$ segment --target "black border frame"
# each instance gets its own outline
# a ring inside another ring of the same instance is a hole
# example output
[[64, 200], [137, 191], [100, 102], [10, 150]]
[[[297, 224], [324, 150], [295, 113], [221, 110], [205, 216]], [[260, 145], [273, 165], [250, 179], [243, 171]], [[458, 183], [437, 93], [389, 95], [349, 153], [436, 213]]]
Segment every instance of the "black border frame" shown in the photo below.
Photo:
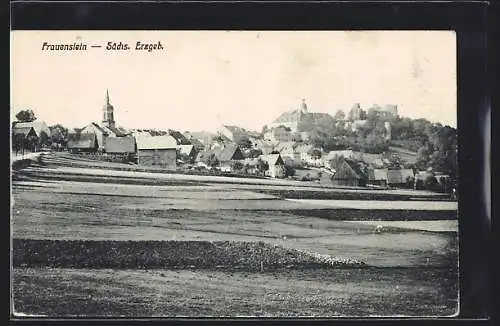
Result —
[[[489, 2], [465, 1], [448, 2], [438, 1], [416, 2], [404, 1], [394, 2], [372, 1], [341, 2], [327, 1], [266, 1], [241, 2], [185, 1], [159, 2], [137, 1], [104, 2], [92, 1], [80, 2], [68, 1], [13, 1], [10, 6], [11, 30], [166, 30], [170, 29], [207, 30], [231, 29], [276, 30], [455, 30], [457, 38], [458, 117], [459, 153], [459, 183], [460, 290], [460, 310], [459, 319], [487, 319], [492, 313], [491, 300], [490, 269], [491, 265], [490, 246], [490, 218], [487, 214], [484, 189], [486, 155], [484, 144], [487, 140], [484, 131], [487, 115], [490, 111], [487, 49], [493, 38], [487, 39]], [[139, 322], [166, 321], [170, 323], [203, 321], [230, 322], [248, 322], [248, 319], [142, 319], [134, 319]], [[250, 322], [264, 323], [297, 322], [313, 321], [310, 319], [250, 319]], [[69, 319], [55, 319], [45, 320], [25, 318], [16, 320], [25, 323], [67, 323]], [[397, 319], [383, 318], [383, 322], [429, 322], [421, 319]], [[124, 319], [98, 319], [104, 324], [121, 324]], [[331, 319], [330, 321], [344, 323], [353, 321], [344, 319]], [[376, 322], [378, 319], [355, 319], [361, 321]], [[315, 323], [329, 321], [324, 319], [315, 319]], [[97, 319], [74, 320], [92, 322]]]

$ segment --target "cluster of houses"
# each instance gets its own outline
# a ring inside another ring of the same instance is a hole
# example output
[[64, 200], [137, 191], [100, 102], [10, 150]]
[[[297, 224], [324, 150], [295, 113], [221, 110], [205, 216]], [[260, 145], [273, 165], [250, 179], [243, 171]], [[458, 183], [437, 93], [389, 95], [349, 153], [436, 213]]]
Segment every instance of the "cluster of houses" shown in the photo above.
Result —
[[[288, 176], [290, 170], [301, 169], [316, 170], [328, 183], [346, 186], [363, 186], [372, 185], [386, 187], [423, 187], [424, 180], [429, 177], [429, 172], [418, 172], [416, 175], [412, 169], [398, 168], [389, 168], [390, 164], [389, 159], [381, 154], [370, 154], [347, 150], [325, 152], [321, 149], [307, 143], [309, 133], [301, 130], [301, 122], [313, 123], [316, 119], [332, 118], [327, 114], [309, 112], [304, 100], [299, 109], [284, 113], [274, 121], [261, 133], [230, 125], [222, 125], [217, 134], [188, 132], [183, 134], [173, 130], [164, 131], [152, 130], [127, 130], [116, 125], [113, 105], [107, 91], [101, 123], [91, 122], [79, 131], [68, 134], [67, 145], [68, 150], [73, 153], [100, 153], [104, 155], [118, 155], [125, 156], [141, 165], [173, 170], [180, 167], [214, 169], [224, 172], [236, 172], [255, 175], [260, 174], [275, 178], [283, 178]], [[13, 133], [26, 140], [39, 138], [42, 133], [51, 134], [49, 129], [44, 123], [14, 123]], [[357, 104], [350, 112], [353, 122], [363, 121], [363, 112]], [[389, 114], [397, 114], [397, 107], [391, 107], [380, 109]], [[446, 176], [436, 177], [440, 183]]]

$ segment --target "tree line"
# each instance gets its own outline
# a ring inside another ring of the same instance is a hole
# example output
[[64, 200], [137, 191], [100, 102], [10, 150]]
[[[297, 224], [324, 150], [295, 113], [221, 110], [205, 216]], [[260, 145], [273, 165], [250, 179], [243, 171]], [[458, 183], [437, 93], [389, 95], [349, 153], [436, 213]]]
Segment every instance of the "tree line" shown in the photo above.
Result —
[[[349, 128], [350, 118], [346, 120], [343, 111], [339, 111], [334, 117], [334, 123], [319, 123], [311, 129], [311, 135], [308, 142], [316, 147], [321, 148], [326, 152], [334, 150], [345, 150], [349, 149], [360, 152], [381, 154], [389, 151], [390, 147], [393, 146], [417, 153], [417, 160], [414, 169], [425, 170], [430, 168], [434, 171], [442, 172], [448, 174], [452, 177], [457, 177], [457, 157], [458, 151], [457, 130], [449, 126], [431, 122], [425, 119], [414, 119], [386, 114], [372, 108], [361, 114], [365, 119], [364, 124], [355, 131]], [[389, 122], [389, 130], [388, 130], [385, 122]]]

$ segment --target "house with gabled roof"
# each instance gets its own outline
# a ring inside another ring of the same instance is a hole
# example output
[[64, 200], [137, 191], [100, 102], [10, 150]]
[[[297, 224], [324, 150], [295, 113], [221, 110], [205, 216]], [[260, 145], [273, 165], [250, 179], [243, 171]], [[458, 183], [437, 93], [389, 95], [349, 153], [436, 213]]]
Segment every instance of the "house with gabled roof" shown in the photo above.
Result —
[[98, 140], [95, 134], [89, 133], [69, 133], [68, 136], [68, 141], [67, 145], [68, 149], [71, 153], [90, 152], [94, 152], [98, 150]]
[[159, 136], [145, 137], [137, 139], [137, 154], [138, 164], [141, 165], [157, 167], [171, 170], [176, 169], [177, 163], [177, 142], [174, 137], [167, 135]]
[[196, 162], [198, 162], [198, 165], [206, 165], [207, 160], [213, 155], [217, 159], [219, 168], [226, 171], [232, 171], [232, 166], [235, 161], [239, 161], [243, 162], [245, 158], [241, 150], [237, 145], [233, 143], [223, 144], [217, 147], [209, 149], [204, 150], [199, 152], [196, 157]]
[[11, 130], [12, 134], [12, 145], [16, 152], [22, 149], [29, 149], [36, 152], [36, 147], [38, 143], [39, 138], [35, 130], [32, 126], [14, 125]]
[[284, 178], [286, 174], [285, 165], [284, 161], [283, 160], [280, 155], [281, 154], [271, 154], [267, 155], [263, 155], [259, 156], [259, 160], [260, 159], [268, 164], [268, 169], [269, 170], [265, 171], [265, 175], [274, 178]]
[[86, 126], [82, 129], [80, 133], [83, 134], [91, 134], [95, 135], [98, 144], [98, 148], [100, 151], [104, 151], [106, 140], [109, 135], [108, 131], [98, 124], [94, 122], [92, 122]]
[[195, 160], [196, 156], [196, 150], [194, 146], [195, 145], [189, 144], [191, 145], [177, 145], [177, 150], [181, 159], [184, 158], [188, 162], [192, 162]]
[[226, 162], [234, 160], [240, 160], [244, 159], [244, 157], [242, 153], [240, 148], [235, 144], [227, 144], [222, 146], [215, 149], [214, 152], [217, 158], [220, 162]]
[[388, 178], [388, 169], [383, 169], [369, 168], [368, 171], [368, 184], [380, 186], [385, 187], [389, 184], [387, 184]]
[[34, 121], [30, 122], [13, 122], [12, 127], [18, 129], [28, 128], [32, 128], [35, 133], [36, 137], [41, 138], [43, 132], [44, 133], [45, 133], [49, 138], [51, 134], [50, 129], [45, 122], [37, 120]]
[[280, 155], [287, 165], [294, 166], [301, 166], [302, 164], [301, 158], [299, 153], [297, 153], [295, 149], [297, 145], [297, 143], [293, 142], [281, 142], [279, 143], [278, 143], [274, 146], [273, 151], [279, 152]]
[[299, 144], [295, 147], [295, 151], [299, 154], [301, 160], [305, 163], [311, 163], [315, 148], [312, 144], [306, 144], [302, 143], [304, 144]]
[[25, 138], [30, 138], [28, 137], [34, 138], [38, 138], [37, 134], [35, 130], [32, 126], [26, 126], [14, 125], [12, 128], [12, 133], [13, 137], [21, 136]]
[[389, 169], [387, 172], [387, 182], [389, 186], [400, 187], [411, 187], [413, 184], [415, 175], [412, 169]]
[[368, 179], [366, 168], [363, 163], [342, 157], [338, 157], [332, 161], [332, 165], [336, 172], [335, 173], [332, 178], [332, 183], [336, 185], [349, 186], [358, 187], [362, 187], [366, 186]]

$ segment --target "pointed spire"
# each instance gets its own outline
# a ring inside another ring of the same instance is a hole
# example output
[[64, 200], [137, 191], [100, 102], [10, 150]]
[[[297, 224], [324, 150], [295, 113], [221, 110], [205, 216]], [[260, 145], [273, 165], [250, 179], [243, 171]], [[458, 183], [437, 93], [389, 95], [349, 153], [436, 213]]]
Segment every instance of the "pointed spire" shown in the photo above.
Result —
[[106, 104], [107, 104], [111, 103], [109, 101], [109, 92], [107, 88], [106, 91]]

